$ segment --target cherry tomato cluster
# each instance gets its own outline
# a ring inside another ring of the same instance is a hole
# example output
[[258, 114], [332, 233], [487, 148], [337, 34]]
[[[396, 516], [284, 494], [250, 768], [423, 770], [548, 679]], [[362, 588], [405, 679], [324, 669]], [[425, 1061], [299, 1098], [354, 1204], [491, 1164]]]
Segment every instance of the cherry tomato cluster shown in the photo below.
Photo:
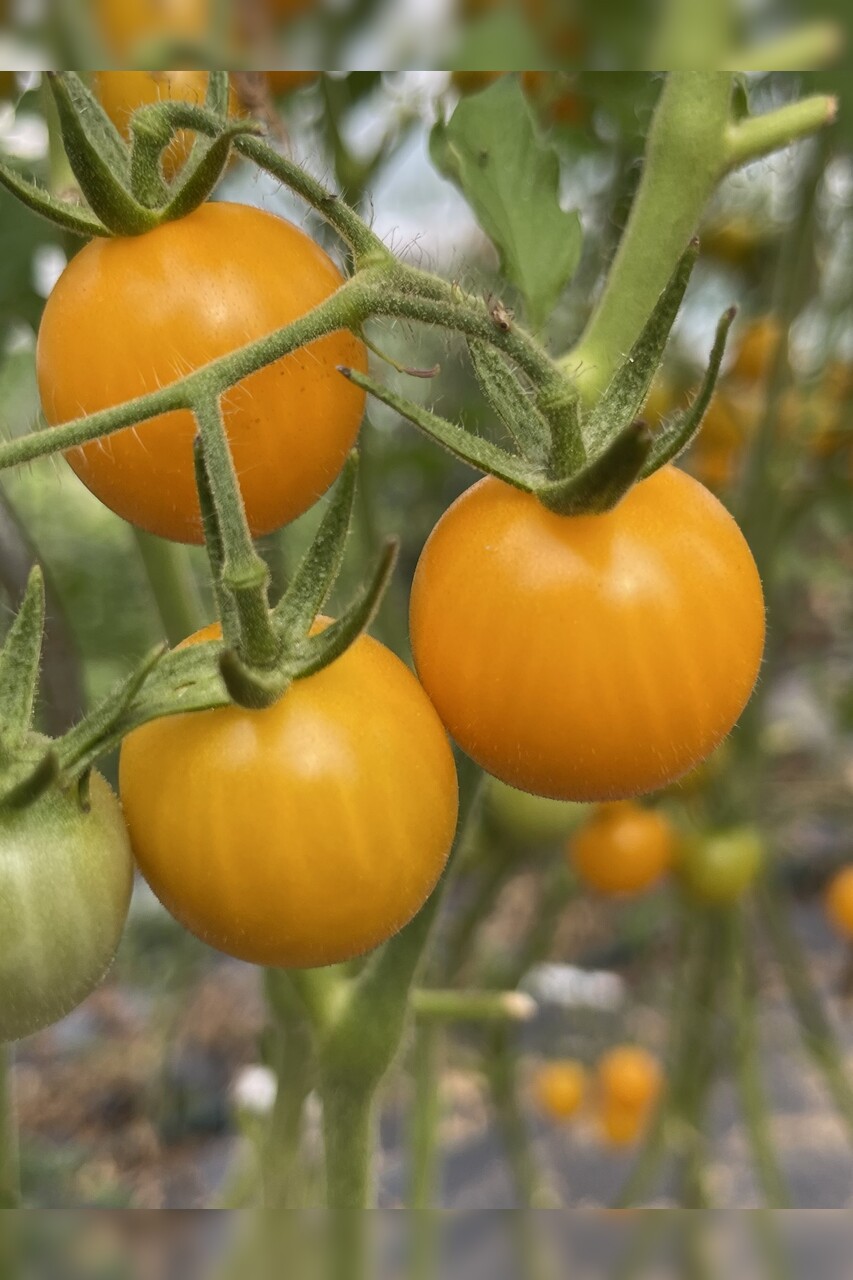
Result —
[[587, 1100], [591, 1105], [598, 1130], [605, 1141], [614, 1146], [629, 1145], [638, 1139], [647, 1125], [662, 1092], [663, 1074], [657, 1059], [641, 1046], [624, 1044], [614, 1047], [599, 1060], [591, 1080], [583, 1065], [574, 1059], [553, 1060], [538, 1069], [533, 1081], [533, 1096], [538, 1109], [551, 1120], [562, 1123], [576, 1117]]
[[[750, 695], [763, 653], [764, 608], [756, 565], [735, 522], [706, 488], [680, 470], [665, 465], [605, 514], [562, 516], [492, 476], [477, 482], [441, 517], [422, 551], [410, 595], [410, 637], [417, 677], [378, 642], [363, 636], [329, 666], [295, 683], [267, 710], [223, 709], [171, 716], [136, 729], [124, 740], [120, 768], [121, 796], [136, 860], [165, 907], [205, 942], [242, 959], [284, 968], [323, 965], [352, 958], [380, 944], [413, 917], [434, 888], [449, 854], [457, 819], [457, 779], [447, 736], [506, 787], [556, 802], [563, 825], [567, 802], [605, 802], [571, 840], [570, 860], [581, 881], [603, 893], [636, 893], [657, 882], [675, 863], [675, 835], [664, 815], [624, 801], [666, 786], [699, 764], [727, 735]], [[54, 427], [154, 391], [303, 316], [339, 290], [344, 277], [326, 253], [296, 226], [253, 207], [218, 201], [142, 234], [94, 239], [68, 264], [46, 304], [36, 346], [38, 384], [46, 420]], [[362, 336], [342, 329], [274, 362], [233, 385], [222, 400], [224, 425], [250, 530], [255, 536], [277, 530], [311, 507], [336, 480], [360, 430], [365, 394], [338, 370], [367, 370]], [[151, 533], [182, 542], [204, 541], [192, 450], [197, 425], [189, 409], [162, 414], [70, 451], [67, 460], [88, 488], [119, 515]], [[110, 115], [125, 133], [131, 109], [164, 96], [200, 99], [206, 73], [101, 72], [97, 88]], [[629, 1056], [600, 1078], [607, 1132], [627, 1133], [642, 1107], [620, 1096], [614, 1080], [644, 1078], [647, 1104], [654, 1074]], [[699, 893], [717, 897], [732, 842], [689, 855], [686, 877]], [[75, 991], [96, 980], [115, 928], [91, 931], [91, 955]], [[102, 882], [113, 886], [107, 920], [117, 920], [127, 887], [126, 869]], [[572, 1094], [564, 1074], [541, 1087], [569, 1113]], [[185, 164], [190, 140], [179, 136], [165, 159], [167, 177]], [[740, 841], [740, 889], [755, 870]], [[208, 627], [185, 642], [205, 642], [221, 633]]]

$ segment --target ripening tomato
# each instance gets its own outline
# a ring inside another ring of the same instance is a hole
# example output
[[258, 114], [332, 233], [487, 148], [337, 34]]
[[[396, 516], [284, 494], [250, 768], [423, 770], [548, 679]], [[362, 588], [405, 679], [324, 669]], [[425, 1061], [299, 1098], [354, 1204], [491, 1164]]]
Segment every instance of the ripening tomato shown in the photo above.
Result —
[[75, 793], [52, 789], [26, 808], [0, 810], [0, 1041], [14, 1040], [44, 1028], [70, 1012], [97, 986], [113, 961], [129, 908], [133, 872], [129, 840], [117, 799], [104, 779], [94, 771], [90, 778], [90, 807], [84, 812]]
[[649, 1116], [648, 1109], [643, 1107], [628, 1107], [613, 1103], [608, 1103], [601, 1106], [598, 1116], [599, 1124], [604, 1138], [612, 1146], [627, 1146], [636, 1142], [641, 1136], [648, 1122]]
[[639, 893], [651, 887], [668, 871], [674, 859], [676, 846], [675, 833], [669, 820], [661, 812], [645, 809], [629, 801], [601, 805], [588, 822], [569, 841], [567, 852], [570, 864], [583, 884], [603, 894], [610, 895]]
[[[364, 635], [329, 667], [298, 681], [271, 708], [253, 712], [236, 706], [166, 718], [141, 727], [125, 738], [120, 758], [120, 787], [135, 855], [145, 878], [168, 910], [195, 935], [226, 953], [251, 962], [275, 967], [311, 967], [339, 962], [368, 951], [393, 934], [417, 912], [437, 882], [452, 844], [457, 812], [455, 763], [442, 725], [414, 676], [391, 651]], [[218, 637], [217, 625], [195, 634], [191, 643]]]
[[833, 926], [842, 937], [853, 938], [853, 866], [848, 866], [837, 872], [828, 885], [825, 896], [825, 908], [827, 916]]
[[214, 20], [213, 0], [92, 0], [92, 11], [100, 36], [111, 51], [119, 55], [135, 52], [142, 44], [158, 41], [202, 41], [211, 34]]
[[662, 1090], [663, 1078], [659, 1063], [650, 1053], [638, 1046], [622, 1045], [610, 1050], [599, 1062], [596, 1077], [599, 1107], [598, 1118], [605, 1138], [614, 1145], [626, 1145], [636, 1140], [646, 1126]]
[[663, 787], [704, 759], [730, 730], [750, 695], [760, 665], [764, 636], [762, 587], [749, 548], [733, 519], [709, 492], [680, 470], [668, 466], [634, 487], [613, 511], [598, 516], [560, 517], [531, 497], [489, 477], [467, 490], [438, 522], [424, 548], [412, 586], [410, 626], [413, 653], [420, 679], [452, 736], [475, 761], [507, 783], [540, 795], [579, 801], [625, 798]]
[[573, 1116], [581, 1106], [586, 1088], [586, 1073], [580, 1062], [570, 1059], [552, 1061], [541, 1067], [536, 1074], [533, 1084], [535, 1100], [540, 1110], [546, 1115], [556, 1120], [565, 1120]]
[[[330, 296], [343, 283], [339, 271], [319, 246], [294, 225], [256, 208], [231, 203], [206, 203], [186, 217], [136, 237], [93, 240], [70, 262], [47, 301], [38, 335], [37, 372], [44, 413], [52, 426], [115, 405], [153, 390], [298, 318]], [[357, 436], [365, 394], [337, 373], [339, 364], [366, 369], [365, 345], [348, 331], [329, 335], [247, 377], [223, 397], [225, 423], [251, 530], [257, 535], [274, 530], [309, 508], [336, 478]], [[68, 461], [87, 487], [119, 515], [157, 535], [191, 543], [203, 540], [193, 466], [194, 419], [187, 410], [169, 413], [67, 452]]]
[[739, 827], [733, 829], [688, 837], [681, 842], [679, 850], [679, 874], [689, 892], [700, 901], [713, 906], [724, 906], [735, 902], [750, 889], [761, 869], [764, 861], [764, 846], [760, 833], [752, 827]]
[[510, 839], [524, 845], [551, 845], [563, 839], [581, 823], [588, 814], [587, 806], [570, 802], [549, 799], [532, 795], [492, 778], [489, 782], [486, 798], [487, 813]]
[[[198, 105], [204, 105], [209, 75], [207, 71], [195, 70], [131, 71], [99, 71], [95, 73], [94, 89], [104, 109], [125, 139], [131, 139], [130, 121], [133, 112], [141, 107], [164, 101], [180, 101]], [[196, 135], [192, 131], [182, 130], [176, 134], [162, 157], [163, 174], [168, 180], [174, 179], [188, 157]], [[239, 101], [232, 87], [230, 91], [230, 112], [235, 115], [239, 110]]]

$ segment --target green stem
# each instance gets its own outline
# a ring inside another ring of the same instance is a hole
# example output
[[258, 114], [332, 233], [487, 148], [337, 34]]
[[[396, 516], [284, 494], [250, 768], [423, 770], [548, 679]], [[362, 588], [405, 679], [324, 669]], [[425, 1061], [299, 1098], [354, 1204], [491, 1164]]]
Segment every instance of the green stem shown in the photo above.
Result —
[[262, 338], [215, 360], [167, 386], [119, 405], [52, 427], [31, 433], [0, 444], [0, 470], [84, 444], [174, 410], [192, 409], [194, 400], [221, 394], [249, 375], [323, 336], [340, 329], [357, 328], [369, 314], [373, 295], [370, 279], [366, 273], [344, 284], [335, 294], [297, 320]]
[[172, 647], [198, 629], [202, 622], [202, 603], [187, 548], [154, 536], [134, 527], [134, 535], [167, 640]]
[[513, 991], [442, 990], [426, 988], [415, 990], [412, 994], [412, 1005], [414, 1013], [421, 1021], [500, 1023], [525, 1021], [534, 1015], [536, 1008], [535, 1002], [524, 993]]
[[277, 1210], [299, 1208], [305, 1204], [303, 1176], [299, 1166], [304, 1105], [313, 1083], [314, 1043], [310, 1025], [297, 995], [289, 986], [287, 974], [276, 970], [266, 970], [264, 976], [268, 1007], [272, 1022], [273, 1040], [271, 1057], [277, 1080], [277, 1092], [266, 1138], [261, 1153], [262, 1199], [264, 1208]]
[[798, 1020], [803, 1044], [822, 1074], [839, 1114], [853, 1140], [853, 1091], [842, 1052], [809, 974], [808, 959], [803, 953], [790, 922], [786, 907], [775, 886], [764, 885], [760, 895], [763, 920], [781, 970], [790, 1000]]
[[749, 116], [737, 123], [730, 124], [726, 132], [726, 164], [728, 168], [735, 168], [788, 145], [794, 141], [833, 122], [838, 110], [837, 98], [826, 95], [814, 95], [761, 115]]
[[437, 1132], [440, 1115], [440, 1099], [438, 1081], [444, 1028], [429, 1020], [418, 1027], [413, 1052], [415, 1093], [412, 1115], [410, 1209], [417, 1211], [428, 1211], [432, 1209], [438, 1155]]
[[13, 1209], [18, 1205], [20, 1196], [18, 1160], [18, 1139], [12, 1092], [11, 1069], [13, 1052], [9, 1045], [0, 1044], [0, 1209]]
[[[373, 955], [351, 985], [321, 1043], [319, 1057], [319, 1080], [324, 1109], [328, 1203], [333, 1208], [348, 1210], [370, 1208], [371, 1117], [375, 1092], [399, 1049], [409, 1010], [409, 996], [448, 881], [453, 853], [444, 874], [430, 898], [413, 920]], [[466, 767], [461, 776], [459, 816], [454, 852], [464, 843], [468, 821], [480, 790], [481, 771]]]
[[761, 1075], [761, 1067], [757, 1033], [757, 1006], [755, 998], [754, 977], [750, 970], [742, 917], [735, 911], [730, 922], [730, 957], [732, 984], [733, 1040], [736, 1075], [742, 1109], [757, 1175], [765, 1200], [771, 1208], [787, 1208], [790, 1203], [788, 1189], [776, 1156], [770, 1128], [768, 1108]]
[[706, 205], [722, 173], [726, 152], [726, 132], [729, 121], [732, 79], [728, 73], [672, 71], [668, 76], [657, 106], [648, 139], [643, 174], [624, 233], [599, 300], [577, 347], [564, 358], [564, 366], [572, 372], [584, 397], [592, 402], [606, 388], [620, 361], [633, 346], [695, 232]]
[[233, 596], [239, 620], [238, 651], [250, 667], [272, 667], [279, 655], [280, 643], [273, 627], [267, 599], [268, 569], [254, 548], [217, 394], [197, 397], [193, 407], [204, 449], [205, 466], [217, 515], [223, 555], [221, 574], [223, 583]]
[[374, 1088], [361, 1088], [338, 1079], [329, 1084], [321, 1083], [323, 1107], [323, 1128], [326, 1157], [327, 1203], [330, 1210], [362, 1212], [373, 1207], [374, 1190], [372, 1177], [374, 1134], [373, 1118], [374, 1106]]

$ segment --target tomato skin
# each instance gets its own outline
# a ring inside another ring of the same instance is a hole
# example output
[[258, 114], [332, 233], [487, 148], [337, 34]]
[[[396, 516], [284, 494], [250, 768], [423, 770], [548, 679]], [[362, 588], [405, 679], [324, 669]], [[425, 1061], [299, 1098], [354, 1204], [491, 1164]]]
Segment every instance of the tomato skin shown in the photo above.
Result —
[[546, 1115], [556, 1120], [567, 1120], [577, 1113], [583, 1101], [587, 1083], [585, 1070], [579, 1062], [570, 1059], [552, 1061], [541, 1067], [536, 1074], [533, 1084], [536, 1103], [540, 1110]]
[[681, 843], [679, 861], [680, 876], [689, 893], [698, 900], [712, 906], [724, 906], [736, 902], [750, 889], [760, 871], [764, 861], [764, 846], [759, 832], [749, 827], [740, 827], [724, 831], [690, 837]]
[[475, 761], [507, 783], [542, 796], [580, 801], [626, 798], [666, 786], [706, 757], [728, 733], [747, 701], [758, 672], [764, 641], [764, 609], [760, 580], [748, 546], [733, 519], [709, 492], [680, 470], [668, 466], [635, 487], [610, 514], [560, 518], [533, 498], [488, 477], [467, 490], [437, 523], [420, 557], [411, 594], [410, 631], [415, 664], [422, 682], [452, 737]]
[[[233, 707], [166, 718], [133, 731], [123, 742], [120, 761], [120, 787], [135, 855], [143, 875], [165, 907], [195, 935], [226, 953], [257, 964], [289, 968], [327, 965], [365, 953], [396, 932], [418, 911], [439, 878], [452, 843], [458, 810], [455, 764], [444, 730], [414, 676], [392, 652], [364, 635], [327, 669], [294, 683], [281, 700], [263, 712]], [[196, 633], [191, 643], [217, 637], [217, 626]]]
[[[261, 210], [237, 204], [206, 203], [187, 216], [138, 237], [92, 240], [68, 265], [47, 301], [38, 335], [37, 376], [45, 415], [51, 426], [113, 406], [155, 389], [300, 317], [335, 292], [343, 278], [327, 255], [298, 228]], [[228, 391], [223, 401], [225, 422], [252, 532], [257, 535], [276, 529], [309, 508], [335, 480], [357, 435], [364, 407], [364, 393], [338, 374], [339, 364], [366, 370], [365, 346], [348, 331], [332, 334], [254, 373]], [[194, 417], [187, 411], [169, 413], [67, 452], [68, 461], [83, 482], [112, 510], [148, 531], [178, 541], [203, 542], [193, 467]]]
[[848, 866], [837, 872], [830, 881], [825, 894], [825, 908], [828, 919], [840, 936], [848, 939], [853, 938], [853, 866]]
[[129, 907], [133, 873], [130, 843], [118, 800], [100, 774], [91, 773], [89, 812], [81, 811], [76, 794], [51, 790], [26, 809], [0, 811], [0, 1041], [14, 1040], [33, 1033], [59, 1020], [77, 1006], [100, 982], [114, 959]]
[[[124, 70], [120, 71], [99, 71], [95, 73], [94, 84], [95, 91], [105, 111], [124, 137], [129, 140], [131, 135], [130, 120], [133, 112], [140, 107], [164, 101], [179, 101], [204, 106], [209, 73], [201, 70], [166, 70], [150, 71]], [[162, 155], [162, 168], [167, 181], [173, 179], [183, 166], [193, 145], [195, 134], [188, 130], [180, 130]], [[232, 87], [230, 94], [230, 112], [235, 115], [239, 110], [239, 103]]]
[[676, 845], [675, 834], [670, 822], [662, 813], [643, 808], [629, 801], [604, 804], [571, 839], [567, 848], [570, 864], [583, 884], [605, 895], [635, 894], [650, 888], [662, 878], [673, 863]]

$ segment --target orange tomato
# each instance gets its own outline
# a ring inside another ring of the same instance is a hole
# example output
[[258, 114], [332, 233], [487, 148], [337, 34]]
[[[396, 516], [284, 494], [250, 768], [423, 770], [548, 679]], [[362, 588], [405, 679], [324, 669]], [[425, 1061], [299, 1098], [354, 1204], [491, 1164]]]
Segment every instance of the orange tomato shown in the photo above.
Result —
[[651, 887], [668, 871], [674, 860], [676, 843], [674, 829], [663, 813], [643, 808], [629, 801], [623, 801], [600, 806], [591, 819], [572, 836], [567, 847], [568, 860], [581, 881], [587, 886], [603, 894], [612, 895], [639, 893]]
[[749, 383], [759, 382], [767, 377], [779, 346], [785, 336], [779, 323], [773, 316], [767, 315], [753, 320], [742, 331], [734, 359], [729, 372], [730, 377]]
[[579, 1062], [569, 1059], [565, 1059], [548, 1063], [539, 1069], [534, 1079], [534, 1094], [537, 1105], [544, 1114], [556, 1120], [566, 1120], [577, 1112], [583, 1100], [586, 1087], [586, 1072]]
[[[280, 967], [311, 967], [340, 962], [370, 950], [396, 932], [418, 911], [440, 877], [453, 839], [457, 812], [457, 786], [453, 756], [439, 720], [412, 673], [391, 651], [365, 635], [328, 667], [297, 682], [270, 708], [253, 712], [236, 706], [165, 718], [136, 729], [122, 743], [119, 788], [133, 848], [143, 875], [165, 907], [195, 935], [226, 953], [257, 964]], [[196, 633], [188, 643], [217, 639], [221, 632], [216, 625]]]
[[412, 647], [419, 676], [451, 735], [473, 759], [509, 785], [557, 799], [596, 800], [625, 798], [664, 787], [705, 758], [728, 733], [753, 690], [764, 643], [764, 608], [760, 581], [749, 548], [733, 519], [708, 491], [680, 470], [668, 466], [633, 488], [613, 511], [597, 516], [562, 517], [545, 509], [535, 498], [488, 477], [465, 492], [439, 521], [426, 544], [412, 584], [410, 623]]
[[597, 1084], [603, 1101], [625, 1107], [648, 1107], [656, 1101], [661, 1091], [663, 1078], [660, 1064], [654, 1056], [640, 1046], [626, 1044], [614, 1047], [600, 1059], [597, 1070]]
[[[343, 283], [340, 272], [320, 247], [294, 225], [263, 211], [238, 204], [207, 203], [185, 217], [137, 237], [93, 240], [69, 263], [46, 304], [38, 337], [37, 372], [44, 413], [52, 426], [118, 404], [153, 390], [294, 320], [330, 296]], [[340, 364], [366, 369], [365, 346], [349, 332], [337, 332], [267, 366], [235, 385], [223, 399], [225, 423], [250, 525], [255, 535], [278, 528], [310, 507], [334, 480], [357, 436], [365, 395], [336, 373]], [[193, 467], [194, 418], [187, 410], [169, 413], [68, 452], [68, 462], [91, 491], [121, 516], [153, 533], [180, 541], [203, 541]]]
[[829, 883], [825, 896], [825, 909], [829, 920], [838, 933], [844, 938], [853, 938], [853, 866], [848, 866], [837, 872]]
[[[126, 139], [131, 137], [130, 121], [133, 112], [141, 107], [163, 101], [180, 101], [200, 105], [204, 104], [209, 75], [207, 71], [194, 70], [180, 71], [100, 71], [95, 74], [94, 89], [107, 114]], [[195, 135], [190, 129], [177, 132], [162, 157], [163, 172], [168, 181], [173, 179], [183, 166], [190, 153]], [[230, 112], [235, 115], [240, 109], [238, 99], [232, 87], [230, 94]]]
[[159, 40], [182, 41], [202, 41], [210, 35], [213, 22], [212, 0], [92, 0], [92, 13], [102, 39], [113, 52], [120, 55], [130, 53], [144, 43]]

